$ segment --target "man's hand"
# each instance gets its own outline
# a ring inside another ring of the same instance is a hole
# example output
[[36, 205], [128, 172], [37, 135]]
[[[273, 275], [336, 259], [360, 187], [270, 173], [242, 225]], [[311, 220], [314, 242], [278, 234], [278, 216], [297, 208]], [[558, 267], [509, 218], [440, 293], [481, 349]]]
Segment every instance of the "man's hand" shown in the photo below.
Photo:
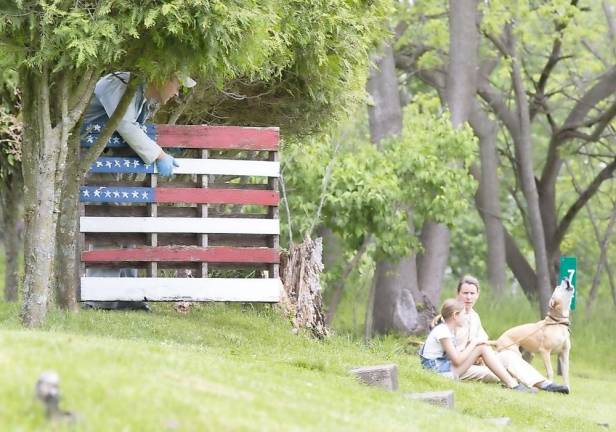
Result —
[[169, 176], [173, 175], [174, 167], [179, 167], [179, 165], [175, 158], [164, 152], [162, 152], [160, 156], [157, 158], [156, 163], [157, 170], [159, 175], [165, 176]]

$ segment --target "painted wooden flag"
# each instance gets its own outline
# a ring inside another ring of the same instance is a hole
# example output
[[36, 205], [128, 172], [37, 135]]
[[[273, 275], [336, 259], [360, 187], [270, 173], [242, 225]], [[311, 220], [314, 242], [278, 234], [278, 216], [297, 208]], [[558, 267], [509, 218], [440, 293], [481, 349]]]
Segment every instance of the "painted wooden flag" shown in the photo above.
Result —
[[[82, 248], [81, 300], [143, 300], [164, 301], [183, 300], [206, 301], [278, 301], [281, 285], [278, 275], [279, 252], [278, 247], [279, 226], [277, 181], [280, 171], [278, 159], [278, 129], [198, 126], [149, 126], [143, 129], [163, 147], [183, 150], [172, 178], [159, 183], [155, 164], [146, 164], [138, 157], [122, 149], [123, 155], [105, 154], [93, 163], [84, 185], [80, 188]], [[219, 270], [212, 274], [210, 265], [224, 265], [223, 269], [255, 269], [250, 274], [262, 277], [210, 277], [224, 272]], [[167, 277], [160, 273], [163, 268], [183, 268], [198, 268], [199, 277]], [[88, 147], [95, 142], [104, 125], [94, 124], [87, 127], [81, 146]], [[149, 277], [120, 278], [117, 269], [145, 266]], [[111, 149], [126, 147], [126, 143], [115, 133], [106, 146]], [[220, 180], [210, 186], [210, 179]]]

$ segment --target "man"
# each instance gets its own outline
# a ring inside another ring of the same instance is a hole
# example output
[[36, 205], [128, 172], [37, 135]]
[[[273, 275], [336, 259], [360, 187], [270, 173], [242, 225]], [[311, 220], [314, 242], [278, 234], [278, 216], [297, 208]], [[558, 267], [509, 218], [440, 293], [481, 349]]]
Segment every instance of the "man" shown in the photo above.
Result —
[[[179, 94], [180, 85], [191, 89], [197, 82], [186, 76], [182, 77], [177, 74], [170, 79], [159, 83], [140, 84], [116, 130], [123, 139], [137, 154], [145, 163], [151, 164], [155, 163], [158, 175], [167, 176], [173, 175], [174, 167], [179, 166], [173, 157], [165, 152], [154, 140], [149, 137], [143, 129], [144, 124], [157, 109]], [[116, 72], [104, 76], [97, 83], [90, 103], [84, 115], [84, 129], [93, 124], [101, 125], [106, 123], [115, 111], [126, 90], [131, 73], [125, 72]], [[131, 309], [150, 310], [145, 302], [120, 301], [106, 302], [85, 302], [85, 307], [105, 309]], [[87, 269], [88, 276], [107, 277], [138, 277], [137, 269], [126, 268], [122, 269], [95, 269]]]
[[[116, 130], [126, 142], [146, 164], [156, 163], [158, 174], [165, 176], [172, 176], [174, 167], [179, 166], [174, 158], [162, 150], [162, 148], [143, 131], [142, 127], [159, 106], [166, 104], [169, 100], [179, 94], [180, 84], [191, 89], [197, 83], [189, 77], [179, 78], [177, 75], [161, 83], [153, 83], [141, 84], [138, 88]], [[130, 75], [128, 72], [116, 72], [102, 77], [95, 86], [94, 94], [84, 115], [84, 124], [88, 125], [97, 122], [106, 123], [115, 110], [125, 92]]]
[[[464, 311], [465, 325], [457, 329], [455, 336], [458, 347], [463, 348], [472, 339], [488, 340], [488, 336], [482, 326], [480, 318], [473, 308], [479, 297], [479, 281], [471, 275], [465, 275], [460, 280], [457, 287], [457, 299], [464, 304]], [[568, 387], [553, 383], [544, 377], [530, 364], [523, 359], [520, 353], [512, 350], [504, 350], [497, 353], [497, 357], [510, 374], [528, 387], [550, 392], [569, 394]], [[465, 374], [459, 377], [463, 380], [474, 380], [486, 382], [494, 382], [499, 380], [485, 365], [473, 365]]]

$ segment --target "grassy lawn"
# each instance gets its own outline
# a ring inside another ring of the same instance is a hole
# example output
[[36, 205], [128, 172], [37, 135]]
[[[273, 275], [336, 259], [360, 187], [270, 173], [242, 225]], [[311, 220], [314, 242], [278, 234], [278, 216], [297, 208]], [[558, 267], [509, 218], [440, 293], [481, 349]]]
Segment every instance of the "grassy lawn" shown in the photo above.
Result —
[[[0, 303], [0, 430], [46, 430], [42, 406], [33, 399], [33, 385], [41, 371], [53, 369], [60, 373], [63, 408], [76, 411], [80, 418], [74, 426], [54, 425], [53, 430], [109, 431], [208, 430], [406, 430], [478, 431], [499, 429], [486, 419], [505, 415], [513, 420], [512, 430], [605, 430], [596, 423], [616, 424], [616, 364], [602, 369], [583, 369], [572, 359], [573, 395], [565, 396], [542, 393], [534, 395], [520, 394], [492, 385], [452, 382], [421, 370], [415, 355], [404, 349], [404, 340], [391, 337], [375, 341], [367, 346], [347, 336], [339, 335], [322, 342], [292, 334], [286, 321], [271, 308], [220, 304], [199, 306], [188, 315], [179, 315], [168, 305], [154, 305], [154, 313], [85, 311], [72, 315], [53, 310], [44, 330], [28, 331], [19, 328], [17, 306]], [[399, 367], [400, 391], [391, 393], [359, 385], [346, 371], [353, 367], [394, 361]], [[451, 389], [455, 391], [455, 411], [449, 411], [406, 399], [404, 392]]]

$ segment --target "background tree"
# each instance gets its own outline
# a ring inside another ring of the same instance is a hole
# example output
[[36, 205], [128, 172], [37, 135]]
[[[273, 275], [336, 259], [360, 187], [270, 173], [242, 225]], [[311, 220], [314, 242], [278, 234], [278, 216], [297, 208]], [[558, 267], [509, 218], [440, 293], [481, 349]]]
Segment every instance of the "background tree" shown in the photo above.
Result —
[[[504, 233], [507, 263], [529, 297], [539, 298], [541, 313], [545, 312], [550, 291], [557, 277], [561, 244], [572, 222], [587, 202], [611, 176], [616, 166], [613, 150], [605, 151], [595, 161], [603, 164], [603, 168], [582, 189], [580, 194], [572, 200], [558, 201], [557, 185], [564, 159], [578, 156], [581, 150], [597, 155], [596, 148], [604, 148], [612, 135], [608, 127], [614, 116], [614, 88], [613, 49], [599, 49], [610, 32], [595, 31], [599, 28], [608, 29], [610, 18], [597, 0], [588, 8], [580, 8], [575, 0], [544, 3], [520, 2], [513, 4], [498, 1], [483, 5], [481, 66], [478, 70], [478, 101], [471, 122], [482, 142], [482, 174], [494, 179], [494, 155], [492, 142], [498, 137], [498, 148], [502, 156], [500, 168], [511, 171], [514, 182], [507, 185], [514, 202], [527, 240], [521, 244], [517, 231], [512, 234], [510, 226]], [[423, 8], [414, 8], [411, 23], [397, 54], [399, 67], [408, 73], [422, 78], [424, 82], [439, 92], [447, 92], [447, 84], [442, 78], [445, 73], [447, 47], [442, 36], [449, 31], [443, 18], [445, 10], [442, 2], [426, 2]], [[484, 187], [477, 202], [487, 224], [495, 225], [500, 210], [486, 207], [497, 191], [487, 191]], [[535, 266], [530, 265], [524, 250], [526, 242], [532, 247]], [[436, 36], [432, 38], [419, 38], [428, 31]], [[497, 248], [493, 241], [488, 241], [491, 249]], [[500, 137], [494, 133], [495, 126], [499, 128]], [[586, 31], [590, 23], [594, 32]], [[501, 239], [498, 233], [490, 236]]]

